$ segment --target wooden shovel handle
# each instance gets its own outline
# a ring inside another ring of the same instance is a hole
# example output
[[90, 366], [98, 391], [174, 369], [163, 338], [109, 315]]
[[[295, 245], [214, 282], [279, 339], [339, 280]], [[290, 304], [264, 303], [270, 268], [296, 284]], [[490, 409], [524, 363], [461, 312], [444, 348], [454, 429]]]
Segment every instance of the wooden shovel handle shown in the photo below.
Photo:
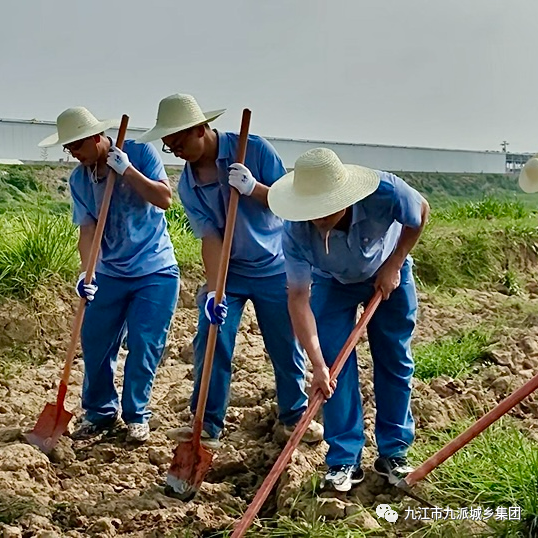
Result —
[[[308, 407], [295, 428], [289, 440], [256, 494], [252, 502], [235, 528], [231, 538], [242, 538], [251, 524], [291, 457], [315, 415], [324, 401], [324, 396], [319, 389], [310, 400]], [[355, 327], [349, 336], [330, 370], [330, 379], [335, 381], [352, 351], [365, 331], [367, 325], [374, 314], [382, 299], [381, 291], [377, 291], [372, 297]]]
[[[116, 172], [111, 169], [108, 174], [105, 190], [92, 243], [88, 264], [86, 268], [85, 284], [91, 283], [94, 273], [101, 245], [102, 238], [107, 218], [110, 202], [116, 179]], [[75, 355], [84, 316], [85, 307], [87, 302], [86, 298], [81, 298], [79, 302], [72, 329], [70, 342], [67, 350], [66, 359], [61, 380], [62, 385], [67, 385], [69, 381], [73, 360]], [[127, 129], [129, 118], [127, 115], [123, 115], [121, 121], [116, 142], [116, 147], [122, 149]]]
[[[216, 324], [210, 324], [204, 359], [203, 368], [197, 405], [193, 425], [193, 442], [200, 443], [203, 421], [207, 400], [216, 344], [218, 327]], [[239, 193], [234, 187], [231, 190], [219, 267], [218, 271], [214, 304], [219, 304], [222, 300], [224, 293], [229, 263], [238, 205]], [[249, 109], [243, 110], [236, 162], [243, 164], [245, 160], [251, 114]]]
[[431, 472], [486, 429], [529, 395], [538, 389], [538, 374], [506, 398], [490, 411], [438, 451], [429, 458], [421, 465], [406, 477], [399, 486], [407, 486], [411, 487], [424, 478]]

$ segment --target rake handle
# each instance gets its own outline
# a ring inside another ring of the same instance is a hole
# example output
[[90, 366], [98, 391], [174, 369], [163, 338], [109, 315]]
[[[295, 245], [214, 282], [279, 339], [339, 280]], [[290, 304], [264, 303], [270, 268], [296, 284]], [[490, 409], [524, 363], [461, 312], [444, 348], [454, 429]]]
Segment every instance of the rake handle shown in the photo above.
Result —
[[[110, 168], [107, 178], [106, 186], [91, 247], [88, 264], [86, 268], [85, 284], [91, 283], [95, 269], [99, 253], [111, 199], [116, 179], [116, 172]], [[74, 358], [82, 326], [84, 316], [85, 308], [87, 302], [86, 298], [80, 298], [72, 329], [70, 342], [67, 350], [65, 363], [58, 393], [58, 401], [63, 404]], [[122, 149], [127, 129], [129, 118], [127, 115], [123, 115], [121, 121], [116, 142], [116, 146], [120, 149]]]
[[[203, 368], [197, 405], [193, 425], [193, 441], [196, 446], [200, 445], [203, 422], [207, 400], [217, 338], [218, 325], [210, 324], [204, 359]], [[222, 300], [224, 293], [230, 257], [239, 199], [239, 193], [235, 188], [231, 188], [230, 198], [229, 202], [222, 248], [217, 278], [214, 305], [219, 304]], [[236, 162], [243, 164], [245, 160], [251, 114], [250, 109], [243, 109]]]
[[[256, 494], [252, 502], [234, 530], [230, 538], [242, 538], [266, 499], [297, 447], [310, 423], [324, 401], [324, 397], [322, 391], [318, 389], [311, 399], [307, 409], [296, 426], [289, 440]], [[382, 291], [377, 291], [372, 297], [360, 318], [337, 357], [330, 371], [330, 382], [336, 380], [348, 358], [362, 336], [370, 320], [374, 314], [382, 299]]]
[[411, 487], [424, 478], [431, 472], [477, 436], [533, 392], [538, 389], [538, 374], [506, 398], [490, 411], [436, 453], [434, 454], [415, 470], [402, 480], [402, 486], [407, 486]]

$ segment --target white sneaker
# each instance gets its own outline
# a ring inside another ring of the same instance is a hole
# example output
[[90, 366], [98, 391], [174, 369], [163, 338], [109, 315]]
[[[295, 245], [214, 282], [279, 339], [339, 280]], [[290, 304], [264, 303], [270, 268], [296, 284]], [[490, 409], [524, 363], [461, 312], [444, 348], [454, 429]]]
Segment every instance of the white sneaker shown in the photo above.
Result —
[[323, 488], [329, 489], [333, 489], [340, 492], [347, 492], [355, 485], [361, 482], [364, 477], [364, 473], [361, 467], [356, 465], [339, 465], [330, 467], [325, 477]]
[[144, 442], [148, 440], [150, 435], [150, 428], [148, 423], [128, 423], [127, 426], [128, 431], [126, 439], [129, 442]]
[[[323, 439], [324, 434], [324, 430], [323, 426], [319, 423], [313, 420], [309, 425], [306, 431], [301, 440], [307, 444], [315, 444], [320, 443]], [[284, 426], [284, 432], [285, 436], [289, 439], [293, 433], [295, 429], [296, 425], [291, 426]]]

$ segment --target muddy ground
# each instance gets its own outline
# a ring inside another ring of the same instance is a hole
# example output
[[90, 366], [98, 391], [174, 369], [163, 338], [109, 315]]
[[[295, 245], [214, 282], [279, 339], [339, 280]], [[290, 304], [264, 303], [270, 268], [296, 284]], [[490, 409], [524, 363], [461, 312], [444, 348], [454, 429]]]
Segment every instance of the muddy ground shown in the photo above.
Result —
[[[229, 528], [254, 494], [282, 447], [276, 420], [273, 375], [251, 306], [247, 308], [238, 337], [232, 391], [222, 449], [218, 453], [198, 498], [186, 504], [163, 495], [163, 484], [174, 444], [164, 434], [169, 429], [188, 422], [192, 378], [192, 343], [197, 318], [194, 297], [200, 278], [185, 278], [166, 353], [156, 379], [151, 406], [153, 411], [151, 440], [141, 446], [127, 444], [123, 428], [93, 442], [75, 442], [64, 436], [58, 446], [48, 457], [24, 441], [22, 433], [31, 429], [46, 402], [54, 402], [73, 311], [74, 298], [60, 291], [37, 294], [30, 305], [8, 300], [0, 304], [0, 358], [5, 362], [0, 374], [0, 519], [5, 537], [120, 537], [207, 536]], [[439, 378], [426, 384], [416, 380], [413, 403], [419, 439], [423, 428], [445, 429], [454, 420], [486, 411], [538, 371], [538, 298], [535, 285], [529, 285], [524, 298], [510, 298], [499, 292], [464, 291], [451, 298], [421, 293], [421, 312], [415, 342], [432, 340], [461, 328], [502, 321], [502, 326], [488, 360], [463, 380]], [[369, 440], [365, 453], [366, 481], [346, 496], [317, 498], [312, 493], [314, 474], [322, 472], [326, 446], [310, 447], [301, 445], [263, 510], [262, 516], [316, 512], [330, 519], [355, 515], [353, 524], [364, 529], [378, 529], [381, 536], [391, 535], [387, 527], [380, 528], [373, 509], [378, 503], [399, 499], [385, 484], [368, 470], [376, 454], [372, 434], [374, 414], [370, 362], [365, 344], [360, 344], [362, 387]], [[526, 431], [537, 439], [538, 398], [530, 397], [512, 413]], [[83, 370], [79, 354], [74, 367], [66, 407], [80, 416], [80, 388]], [[406, 535], [405, 522], [399, 522], [396, 533]], [[121, 387], [122, 352], [117, 381]]]

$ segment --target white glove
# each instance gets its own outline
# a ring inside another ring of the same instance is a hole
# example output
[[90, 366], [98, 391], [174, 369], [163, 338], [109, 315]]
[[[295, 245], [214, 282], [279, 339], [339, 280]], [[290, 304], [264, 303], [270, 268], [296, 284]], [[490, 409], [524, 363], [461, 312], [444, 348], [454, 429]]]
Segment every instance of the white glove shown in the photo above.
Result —
[[238, 163], [234, 163], [228, 167], [229, 173], [229, 184], [238, 190], [240, 194], [250, 196], [254, 190], [257, 182], [248, 168], [242, 164]]
[[107, 165], [115, 171], [119, 175], [124, 175], [125, 171], [131, 166], [129, 159], [126, 153], [112, 145], [108, 153], [107, 161]]
[[93, 300], [98, 288], [95, 278], [92, 279], [90, 284], [83, 284], [86, 276], [86, 272], [85, 271], [80, 274], [76, 285], [75, 290], [78, 296], [85, 299], [90, 302]]

